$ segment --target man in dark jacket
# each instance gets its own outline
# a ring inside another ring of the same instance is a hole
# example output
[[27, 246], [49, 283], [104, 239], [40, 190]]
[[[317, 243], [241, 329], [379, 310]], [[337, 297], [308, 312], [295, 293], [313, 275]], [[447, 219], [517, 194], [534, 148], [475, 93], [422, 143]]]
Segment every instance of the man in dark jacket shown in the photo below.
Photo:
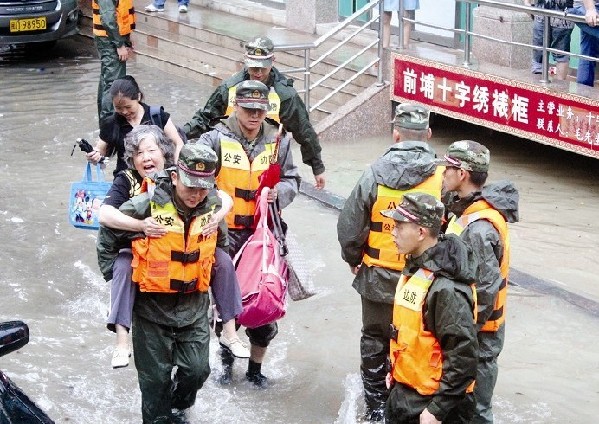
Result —
[[391, 370], [386, 379], [391, 392], [386, 404], [385, 417], [387, 423], [415, 424], [442, 423], [468, 423], [474, 408], [472, 393], [478, 354], [475, 322], [476, 318], [476, 302], [472, 283], [475, 276], [476, 263], [465, 244], [455, 235], [439, 236], [444, 210], [443, 204], [429, 194], [413, 192], [405, 195], [401, 203], [394, 209], [385, 210], [380, 213], [394, 220], [395, 224], [392, 233], [399, 252], [408, 256], [397, 288], [394, 301], [390, 354]]
[[445, 156], [444, 188], [447, 207], [451, 214], [446, 233], [458, 235], [472, 250], [477, 257], [478, 266], [476, 280], [478, 308], [477, 326], [478, 330], [479, 354], [475, 391], [476, 409], [472, 424], [493, 423], [492, 397], [498, 374], [498, 357], [503, 347], [505, 336], [505, 308], [510, 258], [510, 248], [508, 222], [518, 222], [518, 192], [511, 182], [506, 181], [485, 185], [490, 162], [490, 154], [488, 149], [479, 143], [469, 140], [460, 140], [450, 145]]
[[215, 186], [216, 153], [208, 147], [197, 144], [188, 144], [181, 150], [176, 168], [168, 169], [169, 175], [157, 174], [155, 190], [134, 197], [122, 205], [120, 211], [139, 220], [151, 216], [165, 227], [167, 234], [159, 238], [145, 238], [133, 242], [133, 280], [138, 286], [133, 309], [132, 337], [135, 361], [142, 398], [143, 423], [173, 423], [186, 422], [187, 410], [195, 403], [196, 395], [210, 373], [208, 349], [210, 333], [207, 314], [209, 305], [208, 286], [210, 282], [215, 246], [227, 249], [226, 225], [219, 226], [219, 233], [204, 237], [201, 232], [214, 212], [218, 199], [208, 193]]
[[[255, 194], [260, 185], [259, 179], [267, 170], [274, 152], [277, 133], [276, 127], [264, 121], [267, 113], [268, 99], [268, 88], [260, 81], [244, 81], [237, 86], [234, 110], [229, 117], [220, 121], [213, 130], [202, 135], [197, 144], [207, 145], [216, 152], [218, 158], [216, 172], [216, 180], [218, 187], [233, 198], [234, 205], [227, 215], [226, 220], [228, 226], [229, 252], [233, 258], [254, 232], [254, 217], [256, 205]], [[288, 137], [282, 137], [276, 159], [279, 166], [278, 181], [269, 193], [268, 202], [276, 202], [281, 209], [287, 207], [293, 200], [298, 192], [300, 179], [296, 165], [294, 165]], [[258, 387], [265, 388], [269, 385], [267, 377], [262, 374], [262, 364], [270, 343], [278, 333], [278, 325], [276, 321], [269, 324], [245, 330], [251, 344], [246, 378]], [[223, 372], [219, 380], [223, 384], [229, 384], [232, 380], [232, 374], [234, 357], [226, 349], [222, 349]]]
[[245, 68], [222, 83], [210, 97], [203, 109], [198, 110], [192, 119], [183, 126], [188, 139], [197, 138], [202, 134], [212, 129], [213, 124], [221, 117], [232, 114], [235, 98], [235, 87], [241, 82], [247, 80], [258, 80], [270, 88], [267, 118], [282, 123], [286, 131], [292, 133], [295, 140], [299, 143], [303, 163], [311, 167], [316, 181], [316, 188], [325, 188], [325, 167], [321, 158], [321, 148], [318, 137], [310, 121], [308, 112], [303, 102], [297, 92], [293, 87], [293, 81], [282, 74], [273, 66], [274, 56], [274, 46], [272, 41], [265, 37], [259, 37], [246, 44], [245, 63]]
[[393, 220], [381, 216], [380, 211], [398, 204], [406, 193], [413, 191], [427, 192], [440, 199], [443, 169], [438, 169], [435, 154], [425, 141], [432, 135], [429, 126], [429, 111], [420, 105], [400, 104], [396, 109], [393, 134], [395, 143], [365, 171], [345, 203], [337, 224], [338, 238], [341, 247], [343, 260], [347, 262], [354, 276], [353, 286], [361, 296], [362, 307], [361, 368], [367, 420], [382, 420], [384, 406], [388, 393], [385, 383], [385, 365], [389, 349], [389, 326], [391, 322], [395, 288], [405, 261], [404, 256], [398, 254], [391, 234]]

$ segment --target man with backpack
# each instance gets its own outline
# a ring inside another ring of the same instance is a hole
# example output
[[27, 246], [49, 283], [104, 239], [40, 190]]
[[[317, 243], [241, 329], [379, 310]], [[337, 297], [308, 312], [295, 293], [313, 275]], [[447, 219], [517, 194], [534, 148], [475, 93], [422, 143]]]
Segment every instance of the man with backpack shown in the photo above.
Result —
[[[297, 169], [293, 162], [290, 146], [289, 138], [277, 132], [277, 128], [265, 121], [268, 105], [268, 88], [261, 82], [248, 80], [240, 83], [236, 88], [234, 110], [230, 116], [220, 121], [212, 131], [203, 134], [198, 142], [209, 146], [217, 153], [218, 159], [216, 171], [217, 188], [228, 193], [234, 199], [234, 205], [226, 218], [229, 229], [229, 252], [233, 257], [254, 232], [254, 219], [257, 190], [260, 186], [260, 177], [271, 166], [280, 165], [279, 175], [280, 180], [269, 193], [268, 202], [276, 202], [281, 209], [291, 203], [298, 192], [300, 179]], [[267, 379], [261, 372], [261, 366], [269, 344], [278, 332], [277, 322], [245, 330], [251, 343], [250, 356], [246, 378], [260, 388], [268, 387]], [[223, 374], [220, 380], [223, 385], [231, 382], [232, 374], [233, 357], [221, 340], [223, 367]]]

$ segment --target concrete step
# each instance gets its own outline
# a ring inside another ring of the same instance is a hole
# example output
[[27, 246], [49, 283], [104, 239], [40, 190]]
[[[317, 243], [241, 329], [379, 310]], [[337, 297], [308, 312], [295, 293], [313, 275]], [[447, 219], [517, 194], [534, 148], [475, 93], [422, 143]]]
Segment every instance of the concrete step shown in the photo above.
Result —
[[225, 78], [243, 68], [242, 60], [234, 60], [233, 57], [240, 56], [238, 52], [184, 36], [155, 28], [149, 29], [145, 27], [136, 31], [136, 50], [142, 53], [147, 49], [162, 52], [164, 59], [175, 63], [178, 61], [185, 63], [193, 62], [199, 66], [198, 71], [203, 72], [208, 71]]
[[[150, 13], [143, 10], [148, 1], [136, 0], [137, 27], [134, 36], [137, 61], [179, 75], [200, 80], [204, 77], [213, 86], [243, 68], [243, 46], [246, 40], [262, 34], [269, 36], [276, 45], [308, 43], [315, 39], [314, 35], [298, 33], [284, 28], [273, 28], [271, 24], [196, 6], [198, 2], [191, 3], [188, 14], [178, 14], [176, 6], [167, 4], [165, 12]], [[376, 76], [363, 74], [311, 113], [311, 120], [318, 121], [349, 101], [366, 88], [376, 82]], [[362, 67], [375, 57], [373, 52], [367, 52], [364, 56], [354, 60], [311, 91], [311, 103], [315, 104], [341, 84], [354, 76], [358, 67]], [[311, 75], [312, 84], [362, 48], [357, 45], [348, 44], [314, 68]], [[289, 51], [277, 50], [275, 54], [276, 66], [281, 70], [303, 67], [304, 63], [303, 51]], [[311, 51], [311, 61], [315, 60], [337, 43], [335, 39]], [[85, 17], [82, 23], [82, 32], [91, 35], [91, 10], [84, 10]], [[296, 80], [295, 86], [298, 91], [304, 90], [303, 76], [298, 73], [289, 73], [290, 77]]]
[[[170, 17], [161, 13], [153, 14], [138, 12], [138, 15], [143, 16], [143, 31], [141, 25], [138, 25], [138, 32], [158, 35], [162, 34], [164, 38], [183, 43], [192, 46], [197, 45], [200, 49], [213, 54], [217, 57], [226, 57], [235, 62], [243, 60], [243, 46], [247, 38], [246, 33], [242, 36], [235, 34], [224, 34], [216, 32], [222, 26], [222, 17], [213, 13], [204, 16], [200, 28], [187, 23], [179, 16], [174, 26]], [[321, 62], [314, 71], [321, 76], [330, 72], [339, 64], [345, 61], [362, 47], [350, 44], [349, 46], [344, 46], [334, 53], [329, 60]], [[277, 66], [282, 69], [303, 67], [304, 63], [303, 51], [294, 51], [288, 52], [278, 49], [275, 55]], [[369, 52], [362, 57], [355, 59], [335, 74], [332, 78], [341, 81], [345, 81], [355, 74], [356, 70], [364, 66], [377, 55], [373, 52]], [[324, 44], [317, 49], [311, 50], [311, 60], [315, 60], [337, 43], [333, 41]], [[365, 75], [357, 78], [353, 83], [368, 88], [377, 78]], [[227, 17], [230, 24], [240, 24], [237, 22], [232, 22], [231, 17]], [[229, 64], [222, 64], [221, 68], [226, 69]], [[154, 29], [147, 29], [146, 25]], [[217, 27], [216, 23], [221, 23]], [[313, 78], [314, 82], [318, 78]]]
[[[143, 30], [138, 30], [136, 36], [136, 49], [140, 52], [192, 71], [196, 71], [211, 78], [224, 79], [243, 68], [242, 61], [234, 61], [228, 58], [237, 52], [220, 48], [215, 52], [214, 46], [203, 42], [195, 41], [177, 34], [173, 35], [167, 32], [154, 28], [152, 34], [147, 33]], [[363, 88], [349, 85], [341, 91], [337, 93], [327, 102], [331, 107], [343, 105], [353, 98]], [[319, 86], [313, 89], [311, 95], [314, 102], [318, 101], [334, 90], [342, 82], [339, 80], [326, 80]], [[303, 80], [297, 80], [296, 89], [303, 90]], [[311, 76], [316, 80], [323, 75], [315, 74]]]

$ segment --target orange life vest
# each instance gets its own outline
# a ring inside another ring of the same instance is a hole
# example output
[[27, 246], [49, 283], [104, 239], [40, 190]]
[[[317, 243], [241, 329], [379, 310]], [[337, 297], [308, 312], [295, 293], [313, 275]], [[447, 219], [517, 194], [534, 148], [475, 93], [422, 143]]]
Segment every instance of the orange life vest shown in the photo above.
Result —
[[455, 234], [459, 236], [469, 224], [478, 220], [483, 219], [488, 220], [496, 229], [499, 233], [500, 238], [504, 247], [502, 255], [500, 259], [500, 273], [502, 280], [497, 296], [495, 300], [492, 314], [482, 327], [480, 331], [496, 332], [505, 320], [505, 306], [507, 294], [507, 284], [509, 275], [510, 253], [510, 240], [508, 226], [503, 216], [488, 203], [484, 200], [479, 200], [470, 205], [459, 218], [453, 217], [451, 218], [446, 231], [447, 234]]
[[405, 264], [405, 255], [399, 254], [391, 232], [394, 227], [394, 223], [393, 219], [381, 215], [381, 211], [387, 209], [394, 209], [402, 201], [403, 197], [406, 193], [417, 192], [423, 192], [431, 195], [440, 200], [444, 167], [438, 166], [434, 174], [422, 183], [408, 190], [402, 190], [392, 189], [382, 185], [378, 185], [377, 192], [377, 198], [372, 208], [371, 216], [370, 229], [366, 246], [364, 250], [363, 263], [369, 266], [374, 266], [401, 271]]
[[[408, 279], [406, 275], [402, 275], [396, 290], [393, 313], [393, 328], [390, 346], [390, 357], [392, 368], [392, 374], [395, 381], [411, 387], [422, 395], [432, 395], [439, 389], [443, 365], [443, 356], [440, 344], [436, 337], [424, 327], [423, 306], [426, 300], [429, 289], [435, 278], [434, 272], [421, 268]], [[466, 391], [472, 393], [474, 386], [474, 380], [468, 387]], [[475, 309], [473, 309], [473, 320], [475, 316]]]
[[[116, 4], [116, 22], [118, 26], [120, 35], [124, 36], [130, 34], [135, 27], [136, 19], [133, 3], [133, 0], [118, 0]], [[100, 8], [97, 0], [92, 0], [92, 12], [93, 34], [102, 37], [107, 37], [107, 34], [106, 30], [102, 24], [100, 14]]]
[[[280, 111], [280, 98], [274, 89], [274, 87], [270, 87], [270, 90], [268, 96], [268, 104], [267, 117], [274, 120], [280, 124], [280, 119], [279, 115]], [[235, 104], [236, 86], [231, 86], [228, 91], [228, 97], [227, 108], [225, 114], [229, 116], [233, 113]]]
[[269, 143], [265, 145], [265, 150], [258, 154], [251, 163], [242, 146], [238, 141], [226, 138], [221, 133], [219, 142], [221, 147], [221, 167], [216, 179], [217, 186], [232, 197], [234, 202], [233, 208], [229, 212], [226, 217], [228, 228], [238, 229], [245, 228], [253, 228], [256, 203], [255, 197], [259, 184], [259, 176], [270, 166], [270, 158], [274, 153], [275, 143]]
[[185, 240], [184, 223], [181, 219], [174, 204], [169, 202], [161, 206], [151, 200], [151, 216], [168, 229], [167, 234], [160, 238], [145, 238], [132, 241], [133, 258], [132, 263], [133, 271], [132, 280], [139, 285], [141, 292], [181, 293], [188, 293], [196, 291], [206, 292], [209, 286], [216, 245], [216, 232], [207, 237], [202, 235], [202, 229], [208, 222], [213, 213], [213, 209], [207, 213], [193, 218]]

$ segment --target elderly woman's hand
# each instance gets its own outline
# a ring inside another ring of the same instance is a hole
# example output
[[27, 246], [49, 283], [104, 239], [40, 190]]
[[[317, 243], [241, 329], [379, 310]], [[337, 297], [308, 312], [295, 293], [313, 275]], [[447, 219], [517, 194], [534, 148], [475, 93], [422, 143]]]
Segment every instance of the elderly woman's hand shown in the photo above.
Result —
[[148, 217], [141, 221], [141, 228], [143, 232], [147, 237], [154, 238], [159, 238], [165, 235], [167, 232], [166, 228], [159, 224], [153, 217]]
[[204, 236], [208, 236], [217, 231], [218, 229], [218, 225], [222, 217], [218, 214], [216, 213], [211, 216], [211, 217], [208, 223], [203, 227], [202, 231], [202, 235]]

